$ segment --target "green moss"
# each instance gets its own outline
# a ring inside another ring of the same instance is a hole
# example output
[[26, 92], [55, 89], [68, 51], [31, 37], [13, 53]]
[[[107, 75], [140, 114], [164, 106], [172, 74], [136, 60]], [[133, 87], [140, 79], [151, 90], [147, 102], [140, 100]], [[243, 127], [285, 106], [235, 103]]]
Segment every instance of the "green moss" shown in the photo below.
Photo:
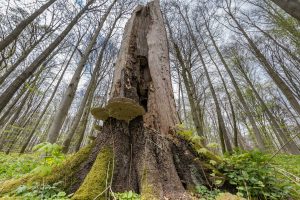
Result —
[[158, 199], [154, 193], [154, 188], [152, 184], [143, 184], [142, 189], [142, 191], [141, 200], [158, 200], [159, 198]]
[[148, 175], [146, 167], [143, 172], [142, 182], [141, 187], [142, 187], [141, 190], [141, 200], [159, 200], [159, 197], [157, 197], [157, 194], [155, 194], [154, 186], [152, 184], [148, 183], [148, 177], [147, 177]]
[[26, 175], [22, 177], [17, 179], [13, 179], [5, 181], [2, 184], [1, 182], [0, 192], [0, 196], [1, 196], [11, 191], [12, 191], [21, 185], [23, 185], [29, 182], [33, 177], [33, 175], [31, 174], [27, 174], [29, 175]]
[[[59, 180], [63, 180], [67, 178], [65, 177], [69, 177], [76, 172], [76, 168], [84, 161], [85, 161], [87, 157], [88, 157], [91, 150], [94, 145], [94, 143], [92, 143], [83, 148], [60, 165], [54, 167], [51, 174], [45, 178], [45, 181], [48, 183], [53, 183]], [[67, 184], [69, 183], [64, 183]]]
[[175, 129], [177, 134], [183, 139], [189, 142], [194, 151], [198, 153], [200, 157], [201, 157], [208, 161], [212, 160], [216, 162], [216, 164], [221, 163], [222, 161], [221, 157], [220, 157], [207, 149], [203, 144], [202, 139], [201, 137], [193, 134], [193, 130], [188, 129], [182, 124], [178, 124]]
[[[103, 194], [105, 194], [104, 190], [105, 191], [110, 181], [112, 165], [113, 161], [113, 152], [111, 148], [106, 147], [101, 150], [94, 163], [90, 171], [84, 181], [80, 187], [76, 192], [72, 198], [74, 200], [83, 200], [81, 199], [87, 200], [94, 199], [103, 192]], [[97, 199], [105, 199], [104, 195], [97, 197]]]

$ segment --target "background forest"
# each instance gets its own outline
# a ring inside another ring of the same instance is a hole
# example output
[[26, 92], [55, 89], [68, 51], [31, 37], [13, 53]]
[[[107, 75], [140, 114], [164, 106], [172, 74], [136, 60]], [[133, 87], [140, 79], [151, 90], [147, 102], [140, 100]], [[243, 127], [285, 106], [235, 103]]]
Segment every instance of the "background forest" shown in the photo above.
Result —
[[[269, 163], [277, 170], [278, 177], [290, 180], [289, 189], [285, 190], [278, 186], [281, 192], [292, 194], [295, 200], [299, 194], [300, 158], [300, 21], [289, 14], [270, 0], [168, 0], [160, 2], [168, 38], [172, 81], [177, 114], [180, 120], [179, 129], [184, 129], [183, 134], [190, 134], [201, 138], [209, 150], [220, 155], [224, 154], [232, 165], [238, 160], [242, 160], [241, 169], [250, 166], [249, 173], [258, 169], [256, 164]], [[47, 173], [48, 167], [62, 162], [68, 154], [73, 154], [93, 141], [103, 123], [94, 119], [90, 112], [93, 107], [106, 105], [109, 98], [112, 85], [114, 65], [118, 54], [125, 24], [135, 7], [146, 2], [137, 0], [24, 0], [0, 0], [0, 163], [0, 183], [7, 179], [19, 177], [35, 169], [42, 173]], [[283, 196], [276, 196], [279, 192], [270, 192], [255, 194], [255, 186], [252, 191], [248, 187], [238, 189], [239, 195], [249, 199], [253, 196], [262, 199], [288, 199]], [[53, 193], [67, 199], [67, 195], [55, 186], [49, 186]], [[213, 198], [209, 190], [199, 188], [198, 193], [207, 198]], [[52, 156], [50, 160], [41, 159], [31, 152], [37, 152], [42, 155], [46, 152]]]

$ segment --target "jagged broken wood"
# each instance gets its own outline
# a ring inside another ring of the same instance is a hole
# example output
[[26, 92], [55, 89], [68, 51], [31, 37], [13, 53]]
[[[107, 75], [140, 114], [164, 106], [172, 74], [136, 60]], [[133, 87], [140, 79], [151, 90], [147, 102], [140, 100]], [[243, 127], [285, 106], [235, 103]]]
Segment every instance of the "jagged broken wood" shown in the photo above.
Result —
[[[110, 102], [103, 108], [94, 108], [91, 113], [97, 118], [104, 121], [103, 127], [87, 151], [86, 149], [83, 157], [81, 152], [71, 158], [76, 161], [76, 165], [70, 160], [53, 170], [57, 172], [61, 172], [43, 179], [43, 181], [50, 182], [57, 180], [64, 180], [66, 190], [70, 193], [74, 192], [72, 199], [108, 199], [112, 192], [122, 192], [131, 190], [142, 195], [142, 199], [152, 200], [159, 199], [191, 199], [189, 192], [197, 185], [213, 186], [213, 180], [208, 176], [216, 169], [208, 163], [212, 160], [219, 162], [218, 157], [206, 152], [201, 157], [195, 148], [202, 148], [200, 141], [190, 141], [186, 138], [176, 135], [175, 127], [179, 122], [176, 112], [171, 82], [167, 40], [163, 19], [158, 0], [154, 0], [145, 6], [137, 6], [126, 25], [121, 47], [115, 67], [113, 85]], [[8, 191], [19, 184], [14, 183], [2, 190]], [[69, 169], [70, 165], [72, 173], [61, 173], [65, 168]], [[41, 179], [30, 177], [31, 182]], [[76, 156], [81, 156], [80, 160]]]

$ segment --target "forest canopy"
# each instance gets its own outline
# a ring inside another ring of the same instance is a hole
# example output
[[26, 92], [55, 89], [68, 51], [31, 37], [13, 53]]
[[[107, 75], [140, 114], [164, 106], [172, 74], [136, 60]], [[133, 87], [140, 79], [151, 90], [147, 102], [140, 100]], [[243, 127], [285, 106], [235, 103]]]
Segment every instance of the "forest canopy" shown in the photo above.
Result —
[[252, 199], [299, 199], [300, 191], [300, 2], [296, 0], [285, 1], [273, 0], [156, 0], [152, 1], [132, 0], [25, 0], [0, 0], [0, 199], [190, 199]]

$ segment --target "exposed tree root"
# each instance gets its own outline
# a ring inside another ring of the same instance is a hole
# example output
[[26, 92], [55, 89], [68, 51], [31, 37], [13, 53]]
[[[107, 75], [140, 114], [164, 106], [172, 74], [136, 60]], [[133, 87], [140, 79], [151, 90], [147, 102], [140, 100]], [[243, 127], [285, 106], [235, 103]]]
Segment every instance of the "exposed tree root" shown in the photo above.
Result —
[[[214, 188], [214, 180], [210, 178], [209, 174], [213, 172], [217, 172], [213, 165], [209, 163], [210, 159], [220, 163], [221, 159], [211, 153], [211, 152], [200, 155], [195, 149], [194, 143], [188, 141], [180, 136], [171, 133], [167, 137], [154, 130], [145, 127], [141, 116], [128, 123], [110, 118], [105, 122], [103, 129], [96, 139], [93, 144], [80, 150], [79, 152], [68, 159], [61, 165], [54, 168], [51, 174], [45, 177], [31, 174], [19, 179], [7, 181], [2, 184], [1, 190], [1, 194], [9, 192], [24, 184], [28, 184], [36, 182], [52, 183], [63, 180], [64, 182], [64, 189], [70, 193], [75, 193], [72, 199], [108, 199], [112, 192], [122, 192], [131, 190], [142, 195], [142, 199], [192, 199], [188, 191], [194, 191], [196, 185], [204, 185], [210, 188]], [[220, 172], [219, 178], [223, 178]]]
[[48, 176], [43, 177], [37, 174], [32, 173], [20, 178], [8, 180], [3, 182], [0, 187], [0, 196], [11, 191], [12, 191], [21, 185], [23, 185], [42, 182], [45, 183], [50, 183], [48, 184], [54, 183], [58, 181], [64, 181], [64, 187], [66, 188], [74, 182], [72, 178], [76, 172], [78, 167], [88, 156], [94, 144], [91, 144], [81, 149], [80, 151], [73, 155], [60, 165], [58, 166], [53, 167], [51, 174], [47, 175]]
[[[131, 190], [141, 194], [142, 199], [162, 199], [166, 198], [173, 199], [191, 199], [187, 191], [193, 191], [196, 185], [205, 185], [208, 187], [214, 187], [214, 181], [210, 178], [209, 174], [217, 170], [208, 162], [216, 157], [211, 157], [204, 155], [199, 156], [194, 150], [191, 144], [178, 136], [172, 135], [168, 138], [154, 130], [144, 127], [142, 119], [143, 118], [139, 117], [128, 124], [124, 122], [113, 119], [109, 119], [104, 125], [103, 130], [96, 139], [96, 143], [89, 158], [79, 167], [81, 173], [75, 175], [77, 183], [72, 185], [70, 192], [75, 192], [73, 199], [103, 199], [107, 199], [108, 192], [122, 192]], [[111, 148], [112, 155], [107, 156], [107, 148]], [[94, 155], [98, 155], [95, 163], [93, 160]], [[220, 173], [219, 178], [223, 178]]]

